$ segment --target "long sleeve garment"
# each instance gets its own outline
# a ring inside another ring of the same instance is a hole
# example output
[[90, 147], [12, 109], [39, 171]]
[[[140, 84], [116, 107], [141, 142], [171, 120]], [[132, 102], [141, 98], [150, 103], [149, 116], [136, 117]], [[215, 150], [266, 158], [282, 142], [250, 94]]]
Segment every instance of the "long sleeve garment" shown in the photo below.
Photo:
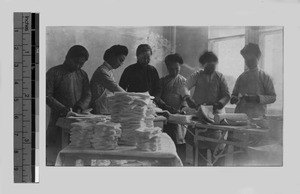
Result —
[[[177, 110], [186, 105], [186, 103], [183, 98], [185, 95], [183, 88], [185, 84], [186, 79], [182, 76], [178, 74], [175, 78], [169, 77], [171, 76], [166, 76], [160, 79], [161, 87], [161, 95], [160, 97], [163, 102], [167, 105], [177, 109]], [[180, 144], [185, 143], [185, 139], [186, 129], [184, 126], [176, 124], [168, 123], [164, 126], [164, 131], [172, 138], [175, 144]]]
[[102, 65], [97, 68], [92, 77], [90, 83], [92, 95], [91, 106], [93, 109], [93, 113], [96, 114], [108, 114], [110, 113], [107, 100], [107, 96], [108, 96], [115, 92], [120, 92], [125, 91], [114, 81], [113, 71], [112, 67], [106, 62], [105, 61]]
[[178, 75], [174, 78], [170, 77], [171, 76], [166, 76], [160, 79], [161, 89], [161, 93], [160, 97], [167, 105], [172, 107], [178, 110], [179, 109], [183, 106], [187, 105], [183, 98], [186, 94], [183, 89], [184, 85], [185, 87], [186, 77], [185, 79], [182, 75]]
[[157, 71], [155, 67], [150, 65], [144, 65], [136, 63], [127, 67], [124, 71], [121, 77], [119, 84], [122, 88], [128, 92], [149, 92], [150, 95], [155, 97], [159, 96], [160, 92], [160, 85], [159, 76]]
[[263, 71], [257, 68], [255, 69], [246, 71], [239, 76], [235, 84], [232, 94], [232, 96], [242, 96], [246, 94], [251, 95], [259, 95], [259, 103], [249, 103], [242, 99], [238, 102], [235, 111], [237, 113], [245, 113], [251, 118], [255, 118], [263, 116], [267, 113], [267, 106], [265, 105], [272, 103], [276, 101], [276, 95], [273, 83], [269, 75], [268, 75]]
[[81, 69], [76, 71], [72, 71], [68, 68], [68, 64], [64, 63], [64, 64], [53, 67], [46, 72], [46, 101], [47, 105], [51, 108], [51, 114], [47, 132], [53, 133], [51, 138], [55, 138], [53, 135], [55, 130], [56, 132], [56, 123], [61, 113], [60, 112], [63, 108], [67, 108], [67, 109], [71, 108], [75, 106], [79, 106], [83, 110], [88, 108], [91, 98], [91, 94], [89, 84], [88, 76], [86, 72]]
[[194, 93], [192, 97], [198, 106], [199, 105], [203, 104], [212, 105], [215, 103], [219, 102], [223, 104], [224, 107], [229, 101], [230, 99], [230, 94], [228, 88], [227, 82], [222, 74], [216, 71], [214, 72], [210, 75], [205, 74], [203, 70], [198, 70], [200, 71], [195, 72], [189, 76], [186, 82], [186, 87], [189, 91], [190, 90], [194, 87], [195, 87]]

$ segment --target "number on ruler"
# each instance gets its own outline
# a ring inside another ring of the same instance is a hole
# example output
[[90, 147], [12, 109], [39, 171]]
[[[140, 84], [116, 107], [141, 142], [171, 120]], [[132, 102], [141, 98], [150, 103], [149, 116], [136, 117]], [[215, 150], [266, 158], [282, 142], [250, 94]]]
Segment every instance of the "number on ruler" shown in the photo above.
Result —
[[19, 64], [18, 63], [14, 63], [14, 67], [19, 67]]
[[25, 97], [29, 97], [29, 94], [25, 93], [24, 94]]
[[19, 119], [19, 117], [20, 116], [16, 115], [15, 114], [14, 119]]

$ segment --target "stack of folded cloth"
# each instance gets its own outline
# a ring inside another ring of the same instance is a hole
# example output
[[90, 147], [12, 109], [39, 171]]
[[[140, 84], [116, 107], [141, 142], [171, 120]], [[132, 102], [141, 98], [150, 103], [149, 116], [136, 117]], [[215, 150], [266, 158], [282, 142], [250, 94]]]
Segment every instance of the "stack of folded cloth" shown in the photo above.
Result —
[[121, 133], [120, 124], [114, 123], [107, 121], [109, 122], [101, 122], [97, 123], [94, 127], [94, 132], [92, 136], [91, 142], [93, 147], [96, 149], [105, 150], [109, 150], [116, 149], [118, 144], [118, 139], [121, 135]]
[[126, 145], [136, 145], [136, 139], [135, 130], [142, 128], [153, 128], [154, 126], [155, 105], [153, 103], [149, 94], [145, 93], [134, 93], [120, 92], [116, 92], [113, 96], [109, 97], [109, 100], [111, 115], [112, 122], [116, 122], [121, 124], [122, 134], [120, 141], [121, 144]]
[[89, 148], [91, 147], [91, 143], [90, 141], [92, 137], [93, 132], [94, 124], [87, 122], [77, 122], [71, 124], [72, 128], [70, 130], [70, 146], [81, 148]]
[[136, 130], [136, 135], [137, 149], [143, 151], [159, 151], [161, 148], [161, 141], [160, 136], [161, 132], [161, 128], [157, 127], [153, 128], [141, 128]]

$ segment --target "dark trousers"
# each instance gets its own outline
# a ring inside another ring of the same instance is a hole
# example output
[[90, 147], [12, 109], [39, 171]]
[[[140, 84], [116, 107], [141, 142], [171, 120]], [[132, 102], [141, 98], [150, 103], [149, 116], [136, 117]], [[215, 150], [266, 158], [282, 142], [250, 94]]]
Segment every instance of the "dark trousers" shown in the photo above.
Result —
[[181, 144], [178, 144], [176, 136], [177, 124], [173, 124], [169, 123], [165, 125], [164, 124], [163, 132], [167, 133], [170, 136], [174, 143], [176, 147], [176, 151], [184, 166], [186, 163], [186, 145], [185, 143]]

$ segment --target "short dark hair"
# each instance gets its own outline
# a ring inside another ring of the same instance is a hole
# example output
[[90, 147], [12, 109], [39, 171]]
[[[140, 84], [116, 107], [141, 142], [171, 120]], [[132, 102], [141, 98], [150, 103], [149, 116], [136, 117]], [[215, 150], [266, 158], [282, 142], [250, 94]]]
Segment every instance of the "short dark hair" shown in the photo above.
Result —
[[218, 62], [218, 57], [212, 52], [210, 51], [206, 51], [200, 56], [199, 61], [203, 66], [205, 63], [212, 62]]
[[103, 56], [103, 58], [106, 62], [110, 57], [114, 56], [118, 56], [123, 55], [127, 56], [128, 54], [128, 50], [126, 46], [120, 45], [113, 45], [113, 46], [106, 50]]
[[165, 63], [167, 66], [171, 64], [172, 63], [179, 63], [181, 65], [184, 63], [182, 57], [177, 53], [173, 54], [171, 54], [165, 57]]
[[136, 56], [137, 56], [142, 53], [145, 52], [150, 51], [152, 56], [152, 50], [150, 46], [151, 45], [145, 44], [140, 44], [137, 48], [136, 52]]
[[89, 56], [89, 54], [86, 48], [80, 45], [75, 45], [71, 47], [68, 52], [66, 56], [66, 58], [67, 60], [73, 58], [78, 58], [82, 57], [86, 59], [84, 60], [88, 60]]
[[257, 59], [258, 57], [258, 60], [261, 56], [261, 52], [259, 46], [259, 45], [252, 43], [248, 43], [250, 44], [245, 45], [243, 49], [240, 52], [243, 57], [245, 57], [246, 54], [251, 53], [255, 55]]

